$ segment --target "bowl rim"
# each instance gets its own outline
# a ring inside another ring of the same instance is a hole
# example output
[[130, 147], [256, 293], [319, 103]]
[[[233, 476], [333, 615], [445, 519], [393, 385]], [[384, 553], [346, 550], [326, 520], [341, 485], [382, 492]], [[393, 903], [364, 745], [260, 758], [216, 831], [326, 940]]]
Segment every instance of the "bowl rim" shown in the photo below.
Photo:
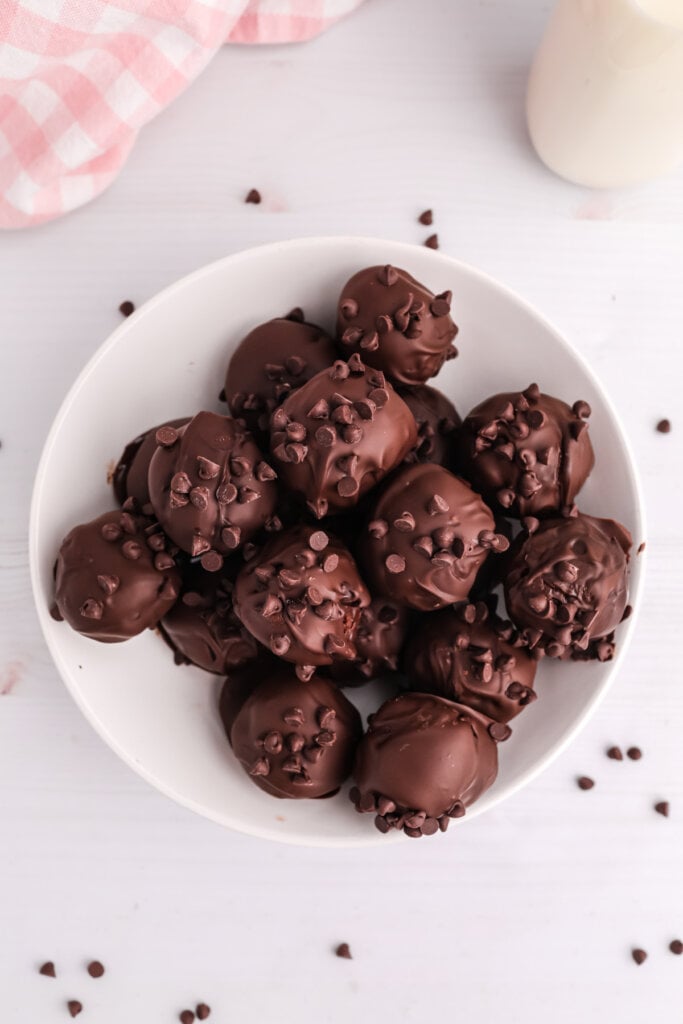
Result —
[[[50, 613], [44, 602], [41, 585], [38, 543], [38, 519], [45, 475], [58, 435], [75, 399], [99, 364], [117, 344], [133, 319], [141, 318], [166, 301], [171, 294], [192, 286], [197, 279], [256, 256], [300, 248], [358, 245], [360, 262], [363, 246], [383, 246], [407, 255], [424, 248], [417, 244], [361, 235], [304, 236], [253, 246], [214, 260], [170, 283], [140, 306], [113, 331], [88, 359], [65, 395], [47, 433], [35, 474], [30, 507], [28, 545], [32, 594], [42, 633], [52, 659], [67, 690], [86, 719], [98, 735], [121, 760], [139, 776], [177, 804], [217, 824], [248, 836], [298, 846], [317, 848], [357, 848], [392, 844], [390, 840], [400, 841], [401, 835], [383, 836], [370, 830], [367, 839], [337, 837], [316, 839], [281, 833], [256, 821], [248, 826], [242, 819], [216, 813], [179, 794], [128, 754], [100, 720], [70, 681], [70, 672], [49, 632]], [[646, 538], [645, 502], [632, 447], [622, 419], [597, 375], [584, 357], [543, 314], [515, 291], [492, 276], [467, 262], [434, 249], [428, 257], [447, 263], [503, 295], [535, 319], [578, 364], [597, 392], [616, 425], [628, 468], [628, 483], [635, 497], [634, 537]], [[537, 762], [525, 770], [511, 786], [488, 800], [476, 802], [465, 817], [454, 824], [461, 826], [513, 796], [535, 779], [563, 753], [584, 727], [612, 686], [618, 670], [628, 651], [642, 602], [647, 556], [645, 549], [638, 557], [640, 571], [628, 594], [633, 613], [621, 626], [621, 633], [616, 655], [607, 668], [605, 677], [559, 741]]]

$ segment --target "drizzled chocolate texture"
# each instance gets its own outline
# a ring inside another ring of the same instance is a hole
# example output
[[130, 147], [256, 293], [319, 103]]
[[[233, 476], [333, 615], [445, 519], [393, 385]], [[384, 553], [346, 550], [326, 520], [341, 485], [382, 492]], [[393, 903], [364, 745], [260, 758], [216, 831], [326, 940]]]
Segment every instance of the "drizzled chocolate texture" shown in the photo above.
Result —
[[571, 407], [560, 399], [541, 393], [535, 383], [524, 391], [494, 395], [478, 405], [466, 417], [459, 432], [458, 451], [460, 468], [472, 485], [494, 507], [509, 515], [520, 516], [549, 514], [571, 505], [593, 468], [594, 456], [588, 430], [589, 404], [579, 400]]
[[424, 611], [432, 611], [451, 603], [466, 600], [478, 570], [490, 551], [505, 551], [509, 544], [508, 539], [496, 533], [493, 515], [478, 495], [464, 482], [442, 467], [428, 463], [408, 466], [397, 472], [372, 506], [369, 520], [362, 537], [359, 557], [368, 582], [377, 591], [402, 604]]
[[499, 619], [483, 602], [446, 609], [422, 618], [405, 651], [405, 671], [411, 689], [423, 692], [430, 692], [472, 708], [499, 723], [507, 723], [537, 698], [533, 686], [537, 664], [510, 623]]
[[271, 795], [282, 798], [317, 798], [333, 795], [350, 774], [356, 747], [362, 733], [360, 717], [356, 709], [334, 684], [316, 675], [303, 683], [287, 665], [276, 665], [248, 695], [232, 720], [227, 720], [229, 737], [234, 753], [254, 783]]
[[383, 371], [393, 382], [413, 385], [423, 383], [438, 372], [446, 359], [453, 357], [458, 353], [452, 343], [458, 330], [450, 315], [451, 293], [447, 291], [436, 295], [405, 271], [388, 265], [370, 267], [356, 273], [343, 287], [338, 305], [337, 328], [340, 349], [347, 356], [355, 351], [369, 365]]
[[73, 629], [90, 638], [108, 643], [124, 641], [155, 625], [178, 598], [181, 577], [166, 539], [157, 522], [149, 517], [137, 514], [135, 502], [129, 498], [123, 510], [108, 512], [71, 530], [61, 544], [55, 567], [55, 616], [66, 620]]
[[286, 399], [273, 415], [271, 423], [272, 462], [283, 482], [306, 502], [311, 512], [318, 518], [353, 507], [363, 495], [395, 467], [417, 443], [417, 429], [414, 417], [405, 403], [385, 379], [382, 372], [365, 366], [357, 355], [345, 362], [340, 360], [314, 377]]
[[273, 539], [243, 567], [236, 580], [233, 595], [233, 607], [241, 622], [259, 642], [277, 656], [296, 665], [297, 675], [303, 679], [310, 678], [315, 666], [328, 665], [338, 659], [354, 659], [357, 653], [354, 641], [362, 609], [370, 604], [370, 596], [351, 555], [342, 543], [316, 527], [302, 525], [284, 532]]
[[495, 780], [497, 772], [497, 754], [496, 737], [502, 727], [469, 708], [430, 694], [406, 693], [387, 701], [368, 720], [368, 728], [358, 748], [353, 775], [356, 784], [349, 794], [358, 811], [375, 814], [375, 826], [383, 833], [396, 828], [413, 838], [447, 830], [450, 819], [464, 816], [465, 811]]
[[156, 432], [157, 448], [150, 463], [149, 476], [150, 498], [156, 514], [165, 531], [183, 551], [201, 559], [202, 566], [209, 571], [219, 571], [225, 558], [251, 538], [262, 527], [278, 529], [280, 524], [275, 514], [277, 499], [276, 473], [266, 461], [251, 436], [238, 421], [209, 412], [200, 412], [183, 428], [164, 427]]

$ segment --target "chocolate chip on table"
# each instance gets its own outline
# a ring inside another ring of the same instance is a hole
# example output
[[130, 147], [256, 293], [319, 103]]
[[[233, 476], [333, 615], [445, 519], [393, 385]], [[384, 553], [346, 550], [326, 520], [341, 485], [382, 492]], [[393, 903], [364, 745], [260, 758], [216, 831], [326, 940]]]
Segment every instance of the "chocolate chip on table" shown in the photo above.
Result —
[[67, 1003], [67, 1008], [69, 1012], [71, 1017], [74, 1018], [80, 1014], [83, 1010], [83, 1006], [81, 1002], [77, 1000], [69, 1000]]
[[639, 555], [646, 550], [646, 543], [644, 540], [639, 546], [637, 550], [637, 554]]
[[638, 966], [642, 965], [647, 958], [647, 952], [642, 949], [638, 948], [634, 948], [631, 952], [632, 957], [634, 961]]
[[671, 421], [665, 418], [661, 420], [657, 423], [656, 428], [657, 432], [665, 434], [669, 433], [671, 430]]
[[428, 210], [423, 211], [418, 218], [418, 222], [423, 225], [428, 226], [432, 225], [433, 221], [433, 211], [430, 209], [426, 209]]
[[262, 198], [260, 192], [255, 188], [250, 189], [245, 198], [245, 203], [252, 204], [261, 204]]
[[673, 954], [678, 955], [683, 954], [683, 941], [676, 939], [671, 941], [669, 945], [669, 949]]
[[439, 247], [438, 235], [435, 233], [427, 237], [424, 243], [425, 246], [432, 249], [438, 249]]
[[54, 963], [52, 961], [48, 961], [43, 963], [39, 969], [39, 973], [44, 976], [52, 978], [56, 978], [56, 972]]
[[195, 1019], [195, 1015], [190, 1009], [186, 1009], [180, 1012], [179, 1017], [181, 1024], [193, 1024]]
[[642, 756], [642, 752], [640, 748], [635, 746], [627, 748], [627, 755], [630, 759], [635, 761], [640, 760]]
[[198, 1020], [206, 1020], [210, 1016], [211, 1010], [207, 1004], [202, 1002], [196, 1006], [196, 1016]]
[[124, 300], [119, 306], [119, 311], [124, 317], [128, 317], [134, 312], [136, 307], [133, 302], [129, 300]]
[[659, 814], [667, 818], [669, 815], [670, 806], [668, 801], [659, 801], [654, 806], [654, 810]]
[[352, 959], [352, 955], [348, 943], [341, 943], [336, 947], [335, 951], [335, 955], [340, 958], [348, 959]]
[[589, 790], [593, 788], [595, 784], [594, 780], [586, 776], [582, 776], [577, 779], [577, 783], [578, 787], [582, 790]]
[[105, 972], [105, 969], [102, 963], [96, 960], [92, 960], [87, 966], [87, 972], [91, 977], [96, 979], [102, 977]]
[[623, 761], [623, 754], [621, 750], [618, 746], [612, 746], [607, 750], [607, 754], [608, 758], [619, 761]]

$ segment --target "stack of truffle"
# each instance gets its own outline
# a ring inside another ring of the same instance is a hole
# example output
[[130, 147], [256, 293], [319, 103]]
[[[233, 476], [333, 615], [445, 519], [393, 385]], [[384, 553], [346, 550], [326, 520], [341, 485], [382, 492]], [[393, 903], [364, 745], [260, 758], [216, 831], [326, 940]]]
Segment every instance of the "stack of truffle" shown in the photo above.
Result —
[[[260, 325], [243, 339], [229, 361], [223, 394], [230, 416], [205, 411], [155, 427], [128, 444], [113, 475], [118, 508], [73, 529], [63, 541], [55, 566], [55, 615], [89, 638], [116, 643], [157, 625], [177, 659], [223, 677], [219, 710], [232, 751], [255, 784], [278, 798], [330, 797], [352, 775], [351, 797], [357, 811], [371, 813], [380, 832], [398, 828], [411, 838], [443, 831], [494, 782], [497, 771], [497, 745], [511, 736], [509, 722], [535, 700], [534, 679], [539, 657], [606, 660], [614, 654], [614, 630], [626, 611], [630, 535], [624, 526], [577, 511], [574, 501], [594, 465], [586, 401], [566, 402], [541, 392], [537, 385], [487, 398], [461, 421], [449, 398], [425, 384], [455, 352], [450, 292], [435, 295], [402, 269], [378, 266], [361, 270], [345, 284], [338, 303], [336, 339], [306, 320], [300, 310]], [[397, 693], [368, 718], [367, 731], [343, 687], [357, 687], [381, 675], [394, 679]], [[502, 584], [509, 621], [498, 616], [493, 591]]]

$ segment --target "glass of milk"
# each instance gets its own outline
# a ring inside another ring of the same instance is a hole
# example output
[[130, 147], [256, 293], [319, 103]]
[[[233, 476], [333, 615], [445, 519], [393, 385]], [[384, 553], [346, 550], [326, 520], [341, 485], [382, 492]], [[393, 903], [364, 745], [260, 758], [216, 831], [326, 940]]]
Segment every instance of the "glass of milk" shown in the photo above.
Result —
[[531, 140], [542, 161], [557, 174], [582, 185], [598, 188], [631, 185], [669, 171], [683, 160], [683, 0], [559, 0], [532, 66], [527, 92], [527, 119]]

